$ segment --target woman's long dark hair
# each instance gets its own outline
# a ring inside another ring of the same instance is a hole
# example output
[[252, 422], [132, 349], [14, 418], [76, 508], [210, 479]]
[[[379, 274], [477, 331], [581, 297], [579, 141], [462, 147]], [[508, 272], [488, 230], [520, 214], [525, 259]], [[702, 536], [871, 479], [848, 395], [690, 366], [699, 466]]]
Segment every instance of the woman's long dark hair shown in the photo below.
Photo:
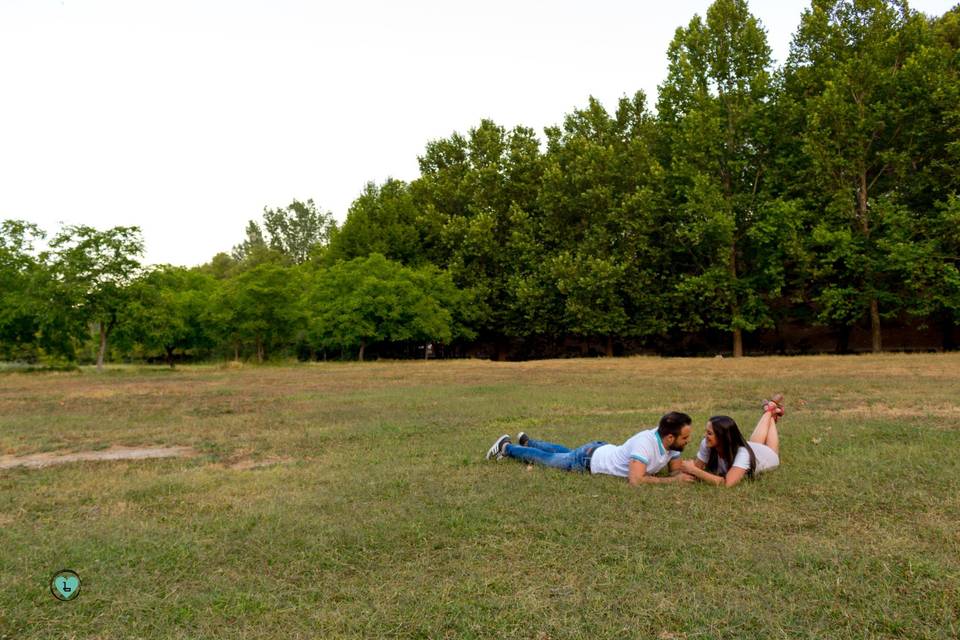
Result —
[[727, 473], [733, 466], [733, 461], [739, 448], [746, 447], [749, 454], [749, 468], [747, 472], [748, 477], [752, 478], [756, 467], [756, 456], [743, 437], [736, 422], [730, 416], [714, 416], [709, 419], [717, 442], [717, 447], [711, 448], [706, 466], [708, 471], [719, 475], [719, 460], [721, 455], [726, 464]]

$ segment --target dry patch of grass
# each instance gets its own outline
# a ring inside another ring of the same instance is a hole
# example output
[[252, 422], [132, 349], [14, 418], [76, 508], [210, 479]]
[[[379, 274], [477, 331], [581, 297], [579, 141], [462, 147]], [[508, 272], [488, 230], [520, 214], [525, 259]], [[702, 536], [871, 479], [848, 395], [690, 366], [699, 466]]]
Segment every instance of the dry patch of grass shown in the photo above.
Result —
[[198, 455], [196, 451], [190, 447], [136, 447], [112, 446], [106, 449], [69, 453], [47, 452], [23, 456], [16, 456], [8, 455], [0, 456], [0, 469], [10, 469], [21, 467], [32, 469], [37, 469], [74, 462], [95, 461], [137, 460], [178, 457], [190, 457]]
[[[879, 418], [887, 418], [913, 420], [934, 418], [940, 420], [946, 420], [955, 425], [960, 419], [960, 406], [933, 406], [918, 404], [914, 406], [894, 406], [883, 403], [867, 404], [841, 408], [835, 412], [846, 419]], [[929, 425], [933, 428], [942, 428], [950, 425], [940, 422]]]
[[259, 455], [254, 449], [246, 448], [234, 452], [233, 454], [226, 458], [214, 463], [214, 467], [218, 468], [243, 471], [279, 465], [291, 464], [295, 460], [289, 456], [265, 456]]

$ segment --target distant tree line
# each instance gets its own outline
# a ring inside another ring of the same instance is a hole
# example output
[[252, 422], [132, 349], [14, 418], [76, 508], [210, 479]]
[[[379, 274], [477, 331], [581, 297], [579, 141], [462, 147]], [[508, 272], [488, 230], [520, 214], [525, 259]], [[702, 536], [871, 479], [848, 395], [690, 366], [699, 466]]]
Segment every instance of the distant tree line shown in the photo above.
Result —
[[507, 129], [491, 121], [426, 145], [417, 180], [369, 183], [339, 226], [311, 200], [264, 211], [262, 221], [249, 221], [244, 242], [200, 267], [141, 266], [143, 241], [137, 228], [66, 226], [41, 246], [43, 231], [25, 221], [3, 221], [0, 236], [0, 359], [162, 358], [173, 364], [177, 358], [363, 358], [372, 348], [379, 354], [406, 357], [484, 349], [493, 356], [509, 354], [512, 345], [591, 339], [613, 354], [615, 342], [672, 353], [691, 335], [722, 337], [713, 348], [743, 355], [745, 336], [789, 325], [819, 325], [833, 332], [841, 350], [854, 326], [869, 327], [872, 351], [881, 351], [886, 322], [940, 326], [948, 349], [960, 317], [960, 5], [940, 17], [927, 17], [894, 0], [814, 0], [804, 14], [783, 68], [774, 68], [764, 30], [743, 0], [719, 0], [676, 32], [668, 50], [669, 70], [652, 112], [642, 92], [621, 99], [612, 114], [594, 99], [545, 131], [545, 147], [530, 128]]

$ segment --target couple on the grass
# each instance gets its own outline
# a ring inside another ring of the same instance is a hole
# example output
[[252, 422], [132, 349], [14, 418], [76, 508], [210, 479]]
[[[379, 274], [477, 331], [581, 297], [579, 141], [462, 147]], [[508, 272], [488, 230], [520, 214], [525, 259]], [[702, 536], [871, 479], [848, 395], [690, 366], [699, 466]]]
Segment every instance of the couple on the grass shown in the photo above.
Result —
[[[517, 437], [517, 444], [513, 443], [509, 435], [502, 435], [488, 450], [486, 459], [507, 457], [566, 470], [627, 477], [629, 484], [702, 481], [719, 486], [734, 486], [745, 477], [752, 478], [756, 474], [776, 468], [779, 464], [779, 436], [776, 423], [784, 414], [783, 395], [777, 394], [763, 404], [763, 413], [748, 441], [744, 439], [736, 422], [728, 416], [714, 416], [707, 421], [705, 434], [695, 460], [680, 460], [680, 454], [691, 438], [691, 417], [684, 413], [670, 412], [661, 417], [658, 427], [637, 433], [620, 446], [600, 441], [591, 442], [572, 450], [562, 445], [531, 439], [522, 431]], [[669, 472], [668, 476], [655, 475], [666, 467]]]

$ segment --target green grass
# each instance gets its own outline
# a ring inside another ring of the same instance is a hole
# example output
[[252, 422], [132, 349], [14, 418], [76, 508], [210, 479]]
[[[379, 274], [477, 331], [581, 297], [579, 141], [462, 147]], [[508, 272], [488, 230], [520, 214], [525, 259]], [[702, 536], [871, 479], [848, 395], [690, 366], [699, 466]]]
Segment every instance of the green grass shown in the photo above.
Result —
[[[89, 450], [114, 445], [193, 445], [202, 455], [187, 459], [78, 463], [39, 470], [0, 470], [0, 639], [15, 638], [691, 638], [956, 638], [960, 623], [960, 354], [703, 360], [641, 358], [504, 363], [474, 361], [304, 365], [287, 367], [112, 368], [103, 375], [91, 371], [4, 375], [0, 381], [0, 454]], [[629, 487], [624, 481], [483, 461], [484, 451], [499, 434], [520, 430], [575, 446], [593, 438], [620, 442], [673, 408], [693, 415], [697, 443], [708, 416], [728, 412], [749, 433], [764, 397], [779, 389], [787, 395], [780, 469], [728, 491], [702, 485]], [[50, 575], [64, 567], [76, 570], [84, 582], [79, 599], [63, 604], [48, 593]], [[225, 461], [275, 457], [288, 463], [247, 470], [231, 470]]]

